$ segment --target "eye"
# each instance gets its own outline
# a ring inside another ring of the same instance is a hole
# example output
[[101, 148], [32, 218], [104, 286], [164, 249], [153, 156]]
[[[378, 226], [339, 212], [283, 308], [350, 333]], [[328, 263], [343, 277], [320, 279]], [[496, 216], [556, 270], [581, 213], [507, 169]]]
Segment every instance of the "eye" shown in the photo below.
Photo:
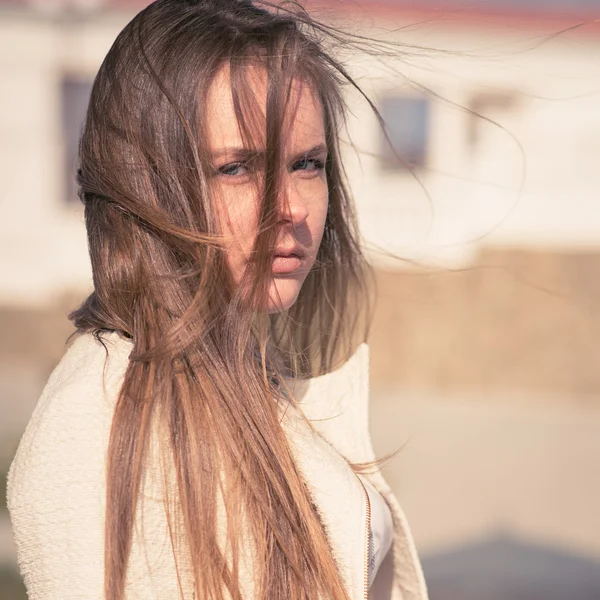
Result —
[[240, 176], [248, 174], [249, 169], [245, 163], [241, 162], [232, 162], [234, 163], [229, 163], [217, 168], [216, 170], [217, 174], [229, 177], [233, 177]]
[[292, 171], [302, 171], [308, 174], [317, 173], [323, 170], [325, 165], [321, 159], [317, 158], [303, 157], [302, 159], [296, 162], [292, 166]]

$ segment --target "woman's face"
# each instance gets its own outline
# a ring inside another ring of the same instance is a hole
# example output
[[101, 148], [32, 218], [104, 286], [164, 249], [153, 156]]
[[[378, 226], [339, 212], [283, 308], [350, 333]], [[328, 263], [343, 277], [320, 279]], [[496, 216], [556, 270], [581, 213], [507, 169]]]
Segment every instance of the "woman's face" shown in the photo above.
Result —
[[[325, 171], [327, 155], [323, 108], [309, 85], [298, 79], [293, 83], [283, 131], [283, 168], [280, 196], [277, 207], [277, 234], [274, 256], [270, 262], [267, 312], [287, 310], [296, 301], [301, 287], [315, 260], [323, 234], [328, 206], [328, 187]], [[266, 109], [266, 72], [259, 67], [248, 67], [250, 87], [262, 120], [262, 126], [254, 137], [259, 141], [255, 152], [249, 153], [245, 148], [234, 109], [228, 68], [222, 68], [208, 91], [207, 106], [207, 137], [214, 172], [210, 178], [224, 235], [227, 261], [235, 283], [239, 284], [252, 258], [252, 250], [257, 234], [261, 200], [260, 195], [261, 170], [264, 166], [265, 115]]]

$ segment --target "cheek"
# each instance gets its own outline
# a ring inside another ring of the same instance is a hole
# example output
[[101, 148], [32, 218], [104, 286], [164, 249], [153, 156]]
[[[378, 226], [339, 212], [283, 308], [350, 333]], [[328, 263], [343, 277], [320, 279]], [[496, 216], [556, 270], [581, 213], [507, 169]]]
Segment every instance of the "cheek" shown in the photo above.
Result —
[[240, 282], [245, 270], [248, 256], [254, 243], [258, 224], [258, 211], [255, 191], [248, 186], [224, 186], [213, 194], [214, 210], [218, 220], [218, 225], [221, 233], [224, 237], [224, 249], [226, 262], [234, 282]]
[[312, 221], [311, 225], [312, 235], [316, 243], [315, 253], [317, 252], [323, 235], [328, 213], [329, 205], [329, 197], [326, 190], [321, 196], [311, 212]]
[[217, 212], [223, 233], [230, 238], [226, 242], [226, 246], [234, 252], [236, 248], [243, 249], [252, 245], [256, 231], [258, 220], [258, 209], [254, 190], [230, 189], [218, 193]]

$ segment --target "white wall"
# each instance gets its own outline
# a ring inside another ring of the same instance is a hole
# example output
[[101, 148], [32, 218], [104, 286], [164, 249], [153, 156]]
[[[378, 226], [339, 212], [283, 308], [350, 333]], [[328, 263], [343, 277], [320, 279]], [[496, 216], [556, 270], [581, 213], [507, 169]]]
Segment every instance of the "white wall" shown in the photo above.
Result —
[[63, 140], [61, 130], [60, 81], [64, 73], [94, 75], [102, 58], [122, 25], [122, 19], [109, 18], [89, 26], [70, 26], [64, 22], [23, 11], [19, 13], [0, 12], [0, 79], [2, 86], [0, 97], [0, 254], [0, 302], [12, 304], [43, 304], [69, 291], [82, 291], [91, 287], [91, 279], [82, 208], [78, 203], [66, 202], [64, 196]]
[[[378, 160], [368, 155], [378, 152], [380, 135], [369, 109], [358, 101], [353, 106], [352, 136], [362, 153], [360, 162], [349, 152], [348, 163], [358, 204], [363, 231], [367, 239], [405, 257], [416, 257], [453, 264], [467, 261], [481, 244], [555, 246], [572, 249], [600, 245], [600, 212], [597, 205], [600, 171], [596, 166], [600, 148], [600, 72], [597, 61], [600, 45], [589, 37], [568, 34], [529, 50], [542, 36], [513, 31], [483, 32], [471, 28], [451, 28], [434, 37], [423, 27], [413, 34], [403, 28], [402, 42], [427, 43], [444, 50], [422, 59], [409, 57], [410, 66], [400, 61], [387, 64], [387, 74], [396, 70], [442, 97], [432, 100], [431, 159], [427, 169], [418, 173], [419, 182], [410, 174], [391, 175], [380, 170]], [[505, 92], [513, 97], [512, 105], [502, 108], [482, 108], [481, 113], [501, 124], [501, 129], [479, 118], [479, 142], [471, 149], [466, 140], [469, 114], [459, 107], [468, 107], [473, 95]], [[395, 88], [416, 94], [401, 76], [390, 78], [376, 61], [365, 59], [362, 71], [368, 75], [360, 80], [375, 98]]]

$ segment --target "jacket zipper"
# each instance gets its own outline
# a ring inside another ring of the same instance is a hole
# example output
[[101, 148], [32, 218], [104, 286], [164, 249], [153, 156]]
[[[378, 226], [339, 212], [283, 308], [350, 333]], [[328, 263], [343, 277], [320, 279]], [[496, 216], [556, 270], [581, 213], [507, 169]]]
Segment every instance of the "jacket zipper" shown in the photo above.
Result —
[[360, 477], [357, 476], [362, 486], [366, 502], [366, 513], [365, 536], [364, 570], [364, 600], [368, 600], [369, 590], [369, 570], [370, 546], [371, 516], [371, 506], [369, 496], [365, 486]]

